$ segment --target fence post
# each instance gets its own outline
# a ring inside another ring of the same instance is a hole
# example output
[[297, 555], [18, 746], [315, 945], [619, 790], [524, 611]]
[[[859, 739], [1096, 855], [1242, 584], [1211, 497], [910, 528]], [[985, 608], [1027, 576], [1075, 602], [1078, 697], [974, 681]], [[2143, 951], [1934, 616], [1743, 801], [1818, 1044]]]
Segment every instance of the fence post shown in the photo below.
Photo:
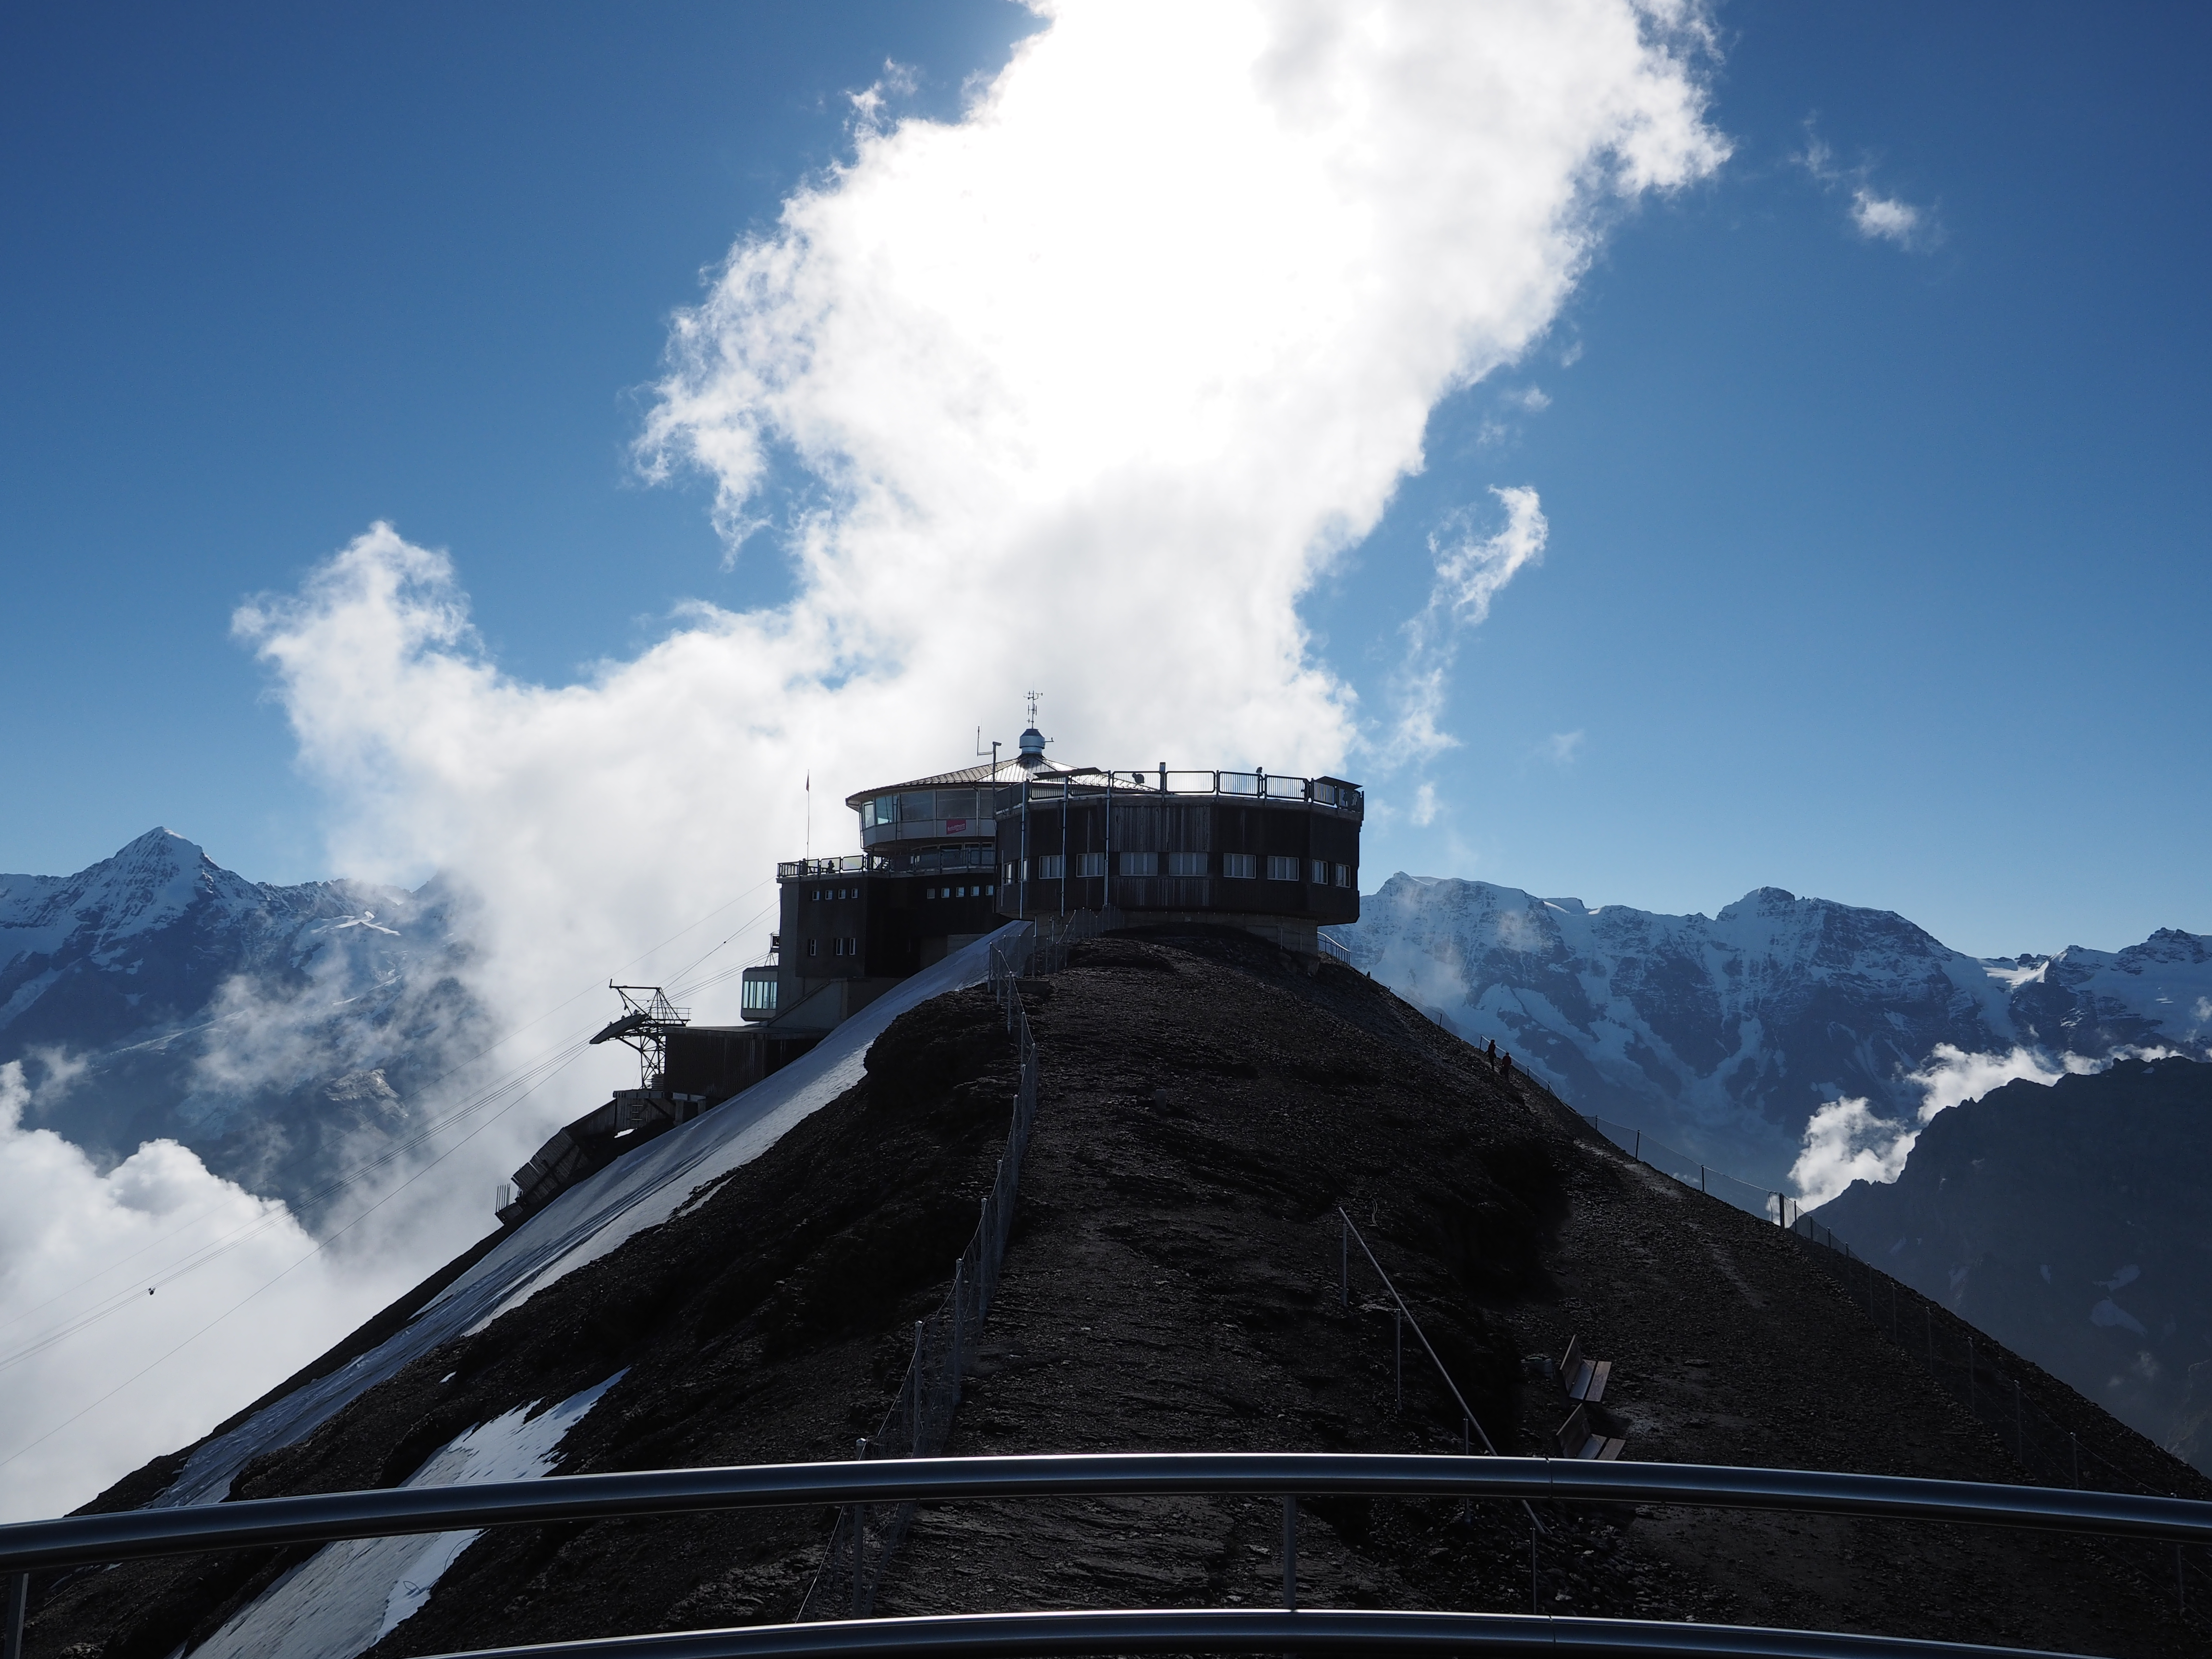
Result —
[[950, 1376], [956, 1400], [963, 1368], [963, 1284], [964, 1257], [956, 1260], [951, 1293], [952, 1320], [951, 1329]]
[[1396, 1409], [1402, 1413], [1402, 1339], [1403, 1311], [1394, 1308], [1394, 1354], [1395, 1381]]
[[1640, 1128], [1634, 1132], [1635, 1139], [1632, 1156], [1636, 1160], [1640, 1161]]
[[1283, 1534], [1283, 1585], [1284, 1604], [1286, 1610], [1295, 1611], [1297, 1607], [1297, 1530], [1299, 1500], [1294, 1494], [1282, 1499]]
[[919, 1441], [921, 1423], [921, 1398], [924, 1384], [923, 1370], [923, 1342], [924, 1322], [918, 1320], [914, 1322], [914, 1354], [910, 1367], [913, 1386], [909, 1397], [908, 1426], [909, 1455], [918, 1457], [921, 1455]]

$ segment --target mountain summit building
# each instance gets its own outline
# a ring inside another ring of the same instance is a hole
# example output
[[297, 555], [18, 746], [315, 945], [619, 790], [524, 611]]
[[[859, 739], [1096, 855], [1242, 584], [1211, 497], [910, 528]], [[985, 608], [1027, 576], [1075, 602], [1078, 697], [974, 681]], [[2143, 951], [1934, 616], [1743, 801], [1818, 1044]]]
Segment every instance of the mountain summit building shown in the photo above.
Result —
[[902, 979], [1012, 920], [1049, 918], [1080, 910], [1119, 910], [1127, 926], [1211, 924], [1243, 928], [1304, 955], [1318, 952], [1317, 928], [1358, 919], [1358, 840], [1364, 793], [1349, 781], [1237, 771], [1155, 769], [1123, 771], [1057, 765], [1045, 757], [1046, 740], [1032, 725], [1013, 758], [862, 790], [846, 799], [860, 818], [860, 854], [780, 863], [781, 916], [774, 964], [746, 970], [744, 1018], [788, 1032], [829, 1030]]
[[516, 1176], [498, 1212], [515, 1223], [609, 1162], [779, 1070], [900, 981], [1015, 919], [1051, 922], [1073, 913], [1113, 911], [1122, 927], [1220, 926], [1244, 929], [1304, 955], [1319, 954], [1319, 927], [1356, 921], [1363, 790], [1346, 780], [1219, 770], [1107, 770], [1054, 764], [1033, 723], [1010, 758], [863, 790], [846, 798], [859, 819], [860, 854], [779, 862], [780, 925], [770, 943], [775, 961], [743, 970], [740, 1026], [691, 1026], [684, 1009], [616, 1020], [592, 1041], [622, 1040], [641, 1049], [641, 1083], [557, 1132]]

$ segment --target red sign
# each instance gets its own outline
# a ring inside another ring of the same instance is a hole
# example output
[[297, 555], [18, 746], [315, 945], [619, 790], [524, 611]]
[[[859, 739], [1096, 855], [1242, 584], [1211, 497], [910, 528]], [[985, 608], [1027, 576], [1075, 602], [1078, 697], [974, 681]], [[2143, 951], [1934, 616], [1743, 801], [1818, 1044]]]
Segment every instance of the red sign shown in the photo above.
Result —
[[968, 819], [964, 817], [951, 817], [945, 820], [945, 831], [948, 834], [956, 835], [966, 833], [968, 826]]

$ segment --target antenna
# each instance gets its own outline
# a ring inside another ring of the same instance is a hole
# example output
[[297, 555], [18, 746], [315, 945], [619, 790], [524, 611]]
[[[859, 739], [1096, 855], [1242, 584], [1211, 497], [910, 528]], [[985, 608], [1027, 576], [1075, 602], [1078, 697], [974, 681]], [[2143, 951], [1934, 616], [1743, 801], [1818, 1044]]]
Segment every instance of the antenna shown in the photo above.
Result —
[[[999, 750], [1001, 746], [1001, 740], [993, 740], [988, 747], [991, 761], [991, 780], [995, 785], [999, 767]], [[979, 725], [975, 729], [975, 755], [981, 757], [987, 751], [981, 736], [982, 727]]]
[[1032, 728], [1037, 726], [1038, 704], [1043, 694], [1036, 690], [1031, 690], [1024, 694], [1027, 702], [1028, 714], [1028, 723]]

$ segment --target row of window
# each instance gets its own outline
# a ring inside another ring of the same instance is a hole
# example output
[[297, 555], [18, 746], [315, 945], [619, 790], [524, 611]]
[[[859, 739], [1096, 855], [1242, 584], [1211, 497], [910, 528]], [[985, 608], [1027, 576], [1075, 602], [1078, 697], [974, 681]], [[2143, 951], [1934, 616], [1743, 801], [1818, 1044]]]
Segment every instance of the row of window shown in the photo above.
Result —
[[[1211, 866], [1213, 855], [1203, 853], [1129, 852], [1116, 855], [1118, 873], [1124, 877], [1202, 877], [1215, 873]], [[1266, 879], [1275, 881], [1306, 881], [1313, 884], [1349, 888], [1353, 882], [1351, 865], [1271, 855], [1264, 859]], [[1020, 863], [1020, 878], [1012, 861], [1004, 867], [1007, 882], [1026, 878], [1033, 864], [1036, 880], [1060, 880], [1065, 867], [1064, 856], [1053, 854]], [[1220, 854], [1218, 874], [1229, 879], [1256, 879], [1261, 874], [1259, 856], [1247, 854]], [[1078, 878], [1102, 877], [1107, 873], [1104, 853], [1075, 855], [1073, 873]]]
[[[833, 938], [830, 941], [834, 947], [832, 954], [840, 957], [858, 957], [860, 942], [857, 937], [841, 936]], [[810, 938], [807, 942], [807, 954], [810, 957], [820, 956], [821, 939]]]
[[863, 830], [903, 822], [951, 821], [964, 823], [970, 820], [988, 823], [992, 816], [989, 791], [951, 790], [916, 791], [877, 797], [862, 802], [860, 811]]
[[957, 886], [934, 887], [926, 890], [925, 897], [928, 899], [951, 898], [964, 898], [975, 896], [991, 896], [995, 895], [995, 884], [984, 884]]
[[860, 897], [860, 890], [858, 887], [848, 888], [820, 888], [812, 890], [809, 897], [815, 902], [830, 902]]

